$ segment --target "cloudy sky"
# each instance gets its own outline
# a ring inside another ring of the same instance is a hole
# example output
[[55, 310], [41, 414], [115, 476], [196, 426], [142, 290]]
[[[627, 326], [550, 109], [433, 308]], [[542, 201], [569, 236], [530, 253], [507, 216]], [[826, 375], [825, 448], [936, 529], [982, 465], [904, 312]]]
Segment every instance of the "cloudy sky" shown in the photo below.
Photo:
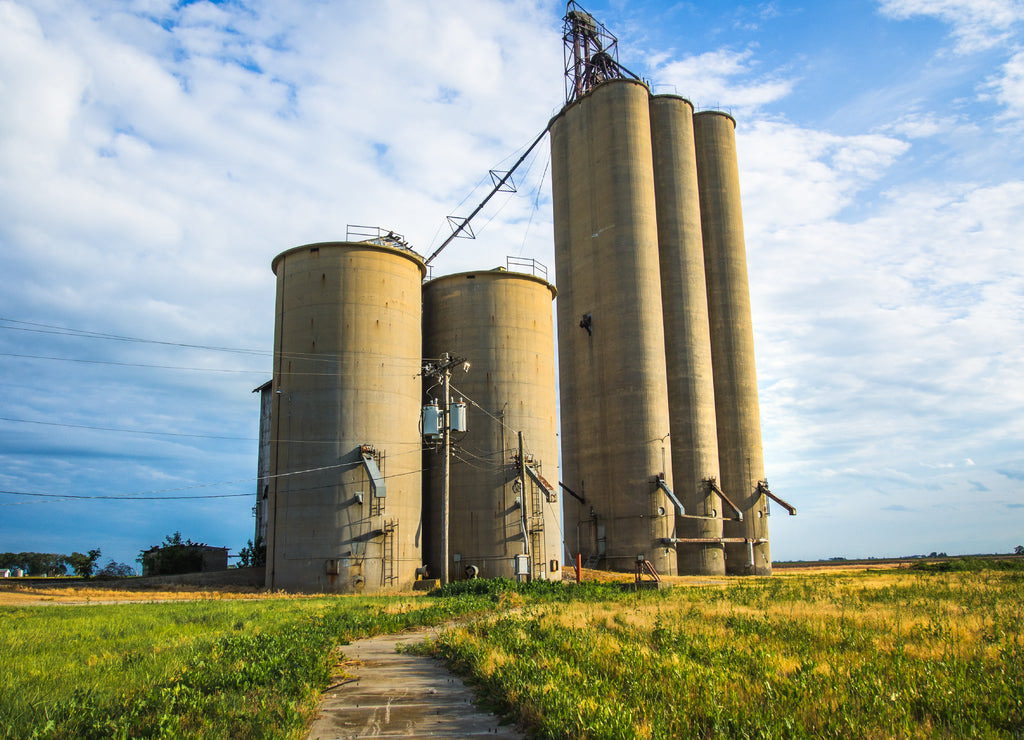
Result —
[[[101, 547], [107, 557], [127, 562], [171, 532], [236, 551], [252, 536], [258, 402], [250, 391], [270, 376], [274, 294], [271, 257], [304, 242], [344, 239], [348, 223], [393, 228], [426, 255], [448, 234], [446, 215], [466, 215], [484, 195], [488, 169], [507, 167], [563, 103], [561, 2], [517, 0], [249, 3], [171, 2], [164, 0], [0, 1], [0, 380], [0, 551], [69, 551]], [[583, 4], [620, 37], [620, 61], [662, 91], [687, 95], [699, 108], [724, 107], [736, 116], [767, 469], [772, 489], [799, 507], [798, 517], [772, 517], [773, 555], [779, 559], [1009, 551], [1024, 540], [1024, 242], [1024, 3], [1019, 0], [851, 0], [837, 3], [600, 1]], [[458, 240], [435, 261], [434, 274], [497, 266], [510, 254], [554, 264], [547, 145], [528, 159], [516, 194], [496, 198], [476, 222], [477, 241]]]

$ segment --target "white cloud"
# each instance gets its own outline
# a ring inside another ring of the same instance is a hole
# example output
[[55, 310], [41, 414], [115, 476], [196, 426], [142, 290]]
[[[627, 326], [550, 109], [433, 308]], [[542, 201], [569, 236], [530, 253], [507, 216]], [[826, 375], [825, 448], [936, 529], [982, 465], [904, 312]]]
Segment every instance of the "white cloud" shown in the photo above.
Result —
[[1024, 122], [1024, 50], [1013, 55], [1002, 67], [999, 74], [989, 79], [986, 85], [986, 89], [993, 91], [994, 98], [1004, 107], [1003, 119], [1012, 121], [1018, 124]]
[[954, 129], [957, 124], [955, 117], [951, 120], [951, 116], [942, 117], [933, 112], [912, 112], [904, 115], [898, 120], [880, 128], [885, 132], [911, 139], [920, 139], [929, 138]]
[[883, 174], [909, 147], [906, 143], [894, 138], [881, 135], [842, 136], [807, 129], [787, 123], [761, 120], [745, 125], [741, 120], [737, 130], [737, 145], [742, 166], [741, 173], [747, 229], [752, 238], [759, 239], [761, 229], [790, 228], [835, 217], [846, 207], [863, 187]]
[[907, 19], [917, 16], [929, 16], [938, 18], [952, 26], [952, 33], [957, 42], [956, 49], [959, 53], [970, 53], [988, 49], [1010, 38], [1015, 27], [1024, 20], [1024, 3], [1019, 0], [880, 0], [880, 10], [884, 15], [897, 19]]
[[661, 60], [657, 65], [648, 59], [654, 78], [664, 85], [671, 85], [682, 95], [686, 96], [701, 108], [725, 108], [742, 110], [748, 113], [786, 97], [792, 91], [795, 81], [777, 72], [757, 74], [752, 50], [741, 51], [719, 50], [691, 56], [672, 61]]

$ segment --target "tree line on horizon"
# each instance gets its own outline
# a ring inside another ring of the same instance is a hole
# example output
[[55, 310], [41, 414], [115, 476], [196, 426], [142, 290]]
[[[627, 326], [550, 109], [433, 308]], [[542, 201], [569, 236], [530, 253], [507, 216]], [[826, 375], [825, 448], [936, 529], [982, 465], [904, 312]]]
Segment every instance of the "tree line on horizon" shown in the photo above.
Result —
[[84, 553], [74, 552], [70, 554], [27, 552], [14, 553], [10, 552], [0, 553], [0, 569], [20, 568], [26, 576], [60, 577], [69, 575], [69, 571], [75, 575], [87, 578], [95, 576], [102, 577], [122, 577], [135, 575], [135, 570], [133, 566], [110, 559], [102, 568], [97, 565], [102, 551], [97, 548]]

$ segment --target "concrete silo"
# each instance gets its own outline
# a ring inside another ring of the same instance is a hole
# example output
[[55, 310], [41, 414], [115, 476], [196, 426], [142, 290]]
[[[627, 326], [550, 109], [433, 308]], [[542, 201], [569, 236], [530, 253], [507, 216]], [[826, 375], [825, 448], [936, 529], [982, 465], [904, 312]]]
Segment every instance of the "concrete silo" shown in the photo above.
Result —
[[269, 588], [346, 593], [383, 591], [411, 586], [421, 561], [421, 442], [418, 425], [421, 402], [421, 281], [425, 271], [422, 260], [410, 251], [382, 243], [338, 242], [306, 245], [283, 252], [272, 261], [277, 283], [266, 583]]
[[[529, 555], [530, 574], [535, 579], [560, 578], [563, 564], [556, 413], [555, 363], [552, 309], [555, 288], [538, 276], [502, 270], [456, 273], [424, 284], [424, 358], [439, 358], [445, 352], [471, 362], [468, 373], [455, 372], [451, 381], [453, 401], [462, 397], [480, 406], [470, 406], [468, 432], [456, 434], [450, 469], [448, 558], [450, 578], [456, 580], [474, 572], [482, 577], [515, 577], [514, 556]], [[444, 558], [440, 536], [443, 482], [440, 452], [425, 452], [428, 473], [425, 496], [428, 551], [424, 558], [436, 576]], [[519, 432], [523, 434], [525, 468], [519, 464]], [[440, 388], [426, 388], [426, 396], [437, 401]]]
[[650, 106], [663, 313], [664, 320], [674, 488], [688, 515], [676, 519], [680, 573], [712, 575], [726, 572], [722, 542], [686, 542], [723, 537], [722, 504], [712, 486], [720, 477], [719, 469], [713, 372], [694, 138], [692, 103], [678, 96], [662, 95], [650, 98]]
[[753, 335], [735, 139], [735, 120], [724, 112], [706, 111], [694, 115], [694, 130], [710, 326], [719, 455], [722, 489], [743, 513], [743, 522], [726, 521], [725, 536], [745, 538], [746, 543], [731, 543], [726, 546], [727, 567], [730, 572], [769, 575], [772, 569], [768, 537], [767, 504], [753, 340]]
[[668, 447], [669, 419], [648, 88], [635, 80], [617, 79], [603, 82], [564, 108], [550, 125], [555, 236], [563, 481], [587, 500], [583, 505], [566, 500], [566, 538], [571, 550], [581, 552], [590, 564], [617, 570], [633, 570], [639, 555], [647, 558], [661, 574], [676, 573], [676, 554], [661, 541], [672, 535], [675, 522], [670, 501], [658, 482], [659, 475], [671, 487], [671, 456]]

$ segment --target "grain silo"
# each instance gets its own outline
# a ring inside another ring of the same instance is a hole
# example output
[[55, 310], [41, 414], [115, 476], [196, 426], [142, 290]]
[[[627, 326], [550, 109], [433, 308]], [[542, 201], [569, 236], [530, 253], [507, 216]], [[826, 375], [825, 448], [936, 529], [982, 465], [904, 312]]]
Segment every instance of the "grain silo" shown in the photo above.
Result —
[[[514, 557], [526, 555], [531, 577], [538, 579], [561, 578], [562, 557], [552, 300], [556, 290], [543, 278], [536, 275], [499, 270], [452, 274], [424, 284], [424, 358], [438, 358], [447, 353], [471, 363], [467, 372], [455, 371], [451, 381], [453, 402], [461, 398], [471, 405], [467, 432], [456, 434], [450, 468], [449, 572], [451, 580], [472, 576], [515, 577]], [[429, 450], [424, 454], [428, 471], [425, 498], [428, 551], [424, 558], [436, 576], [444, 559], [440, 534], [443, 482], [439, 451]], [[439, 400], [439, 388], [427, 385], [424, 390], [429, 400]], [[518, 456], [521, 432], [524, 454]]]
[[716, 111], [704, 111], [693, 116], [710, 327], [719, 456], [723, 490], [742, 512], [743, 522], [729, 521], [725, 523], [725, 536], [745, 538], [746, 542], [727, 544], [727, 570], [738, 573], [771, 574], [772, 568], [768, 539], [767, 504], [753, 340], [753, 334], [735, 138], [735, 121], [730, 115]]
[[421, 281], [425, 271], [422, 258], [387, 238], [366, 242], [335, 242], [306, 245], [285, 251], [272, 261], [277, 280], [266, 586], [281, 589], [335, 592], [373, 592], [409, 587], [421, 562], [421, 442], [418, 426], [421, 397]]
[[[676, 573], [676, 554], [663, 541], [674, 533], [673, 506], [663, 487], [671, 487], [671, 455], [668, 447], [669, 419], [648, 88], [638, 81], [623, 79], [605, 80], [566, 106], [550, 124], [555, 235], [563, 480], [587, 501], [584, 505], [566, 502], [566, 538], [571, 550], [582, 553], [590, 564], [616, 570], [633, 570], [638, 558], [647, 558], [661, 574]], [[577, 16], [587, 30], [588, 16]]]
[[663, 313], [665, 336], [674, 488], [687, 513], [676, 518], [676, 534], [680, 573], [711, 575], [725, 573], [723, 543], [714, 540], [723, 537], [722, 506], [714, 487], [719, 484], [719, 471], [714, 387], [696, 162], [694, 147], [692, 103], [675, 95], [659, 95], [650, 98], [651, 121]]

